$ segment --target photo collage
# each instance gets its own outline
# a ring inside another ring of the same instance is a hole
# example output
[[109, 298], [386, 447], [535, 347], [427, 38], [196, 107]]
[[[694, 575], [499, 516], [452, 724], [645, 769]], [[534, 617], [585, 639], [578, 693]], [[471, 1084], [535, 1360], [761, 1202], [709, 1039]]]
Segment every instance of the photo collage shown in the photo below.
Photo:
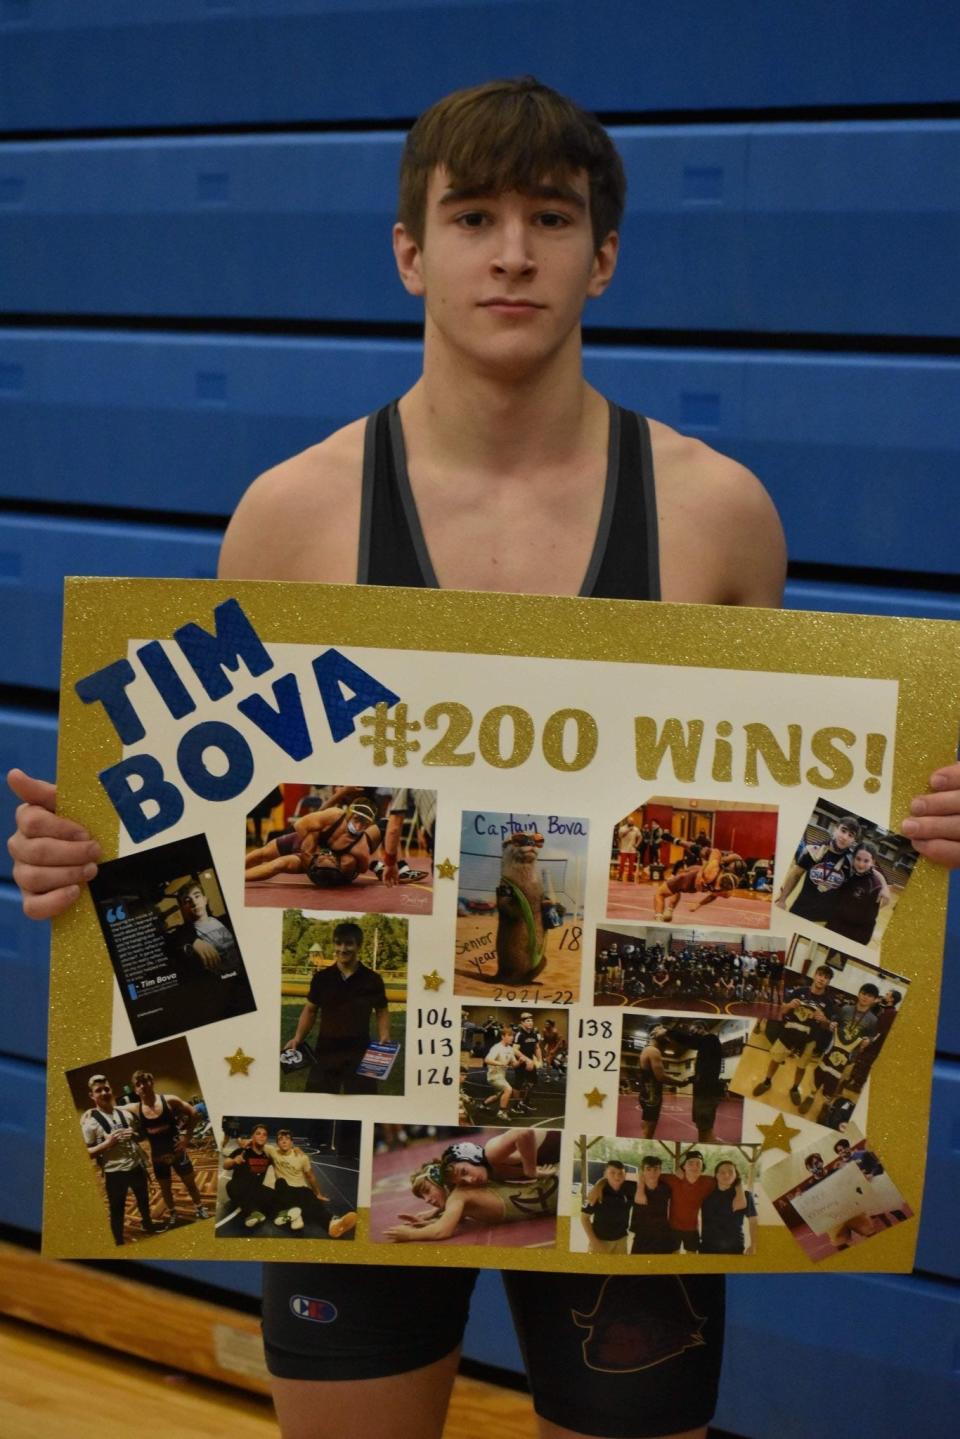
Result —
[[[209, 1221], [215, 1237], [566, 1250], [571, 1254], [680, 1255], [709, 1270], [718, 1255], [763, 1259], [765, 1234], [783, 1229], [815, 1263], [913, 1216], [865, 1131], [869, 1081], [911, 985], [881, 962], [881, 940], [916, 859], [908, 840], [819, 797], [801, 835], [779, 835], [776, 806], [656, 796], [616, 820], [604, 836], [585, 816], [462, 810], [456, 855], [435, 854], [439, 796], [427, 788], [280, 783], [246, 814], [241, 908], [231, 915], [207, 839], [197, 835], [103, 864], [90, 890], [135, 1047], [67, 1071], [67, 1083], [115, 1246], [137, 1244], [169, 1229]], [[280, 1017], [271, 1102], [210, 1113], [187, 1037], [214, 1024], [231, 1073], [248, 1073], [235, 1022], [258, 1012], [255, 989]], [[452, 953], [416, 952], [443, 879], [442, 897], [454, 904]], [[246, 913], [260, 914], [278, 937], [269, 954], [247, 939]], [[761, 1141], [779, 1119], [797, 1136], [784, 1152]], [[593, 1134], [581, 1110], [610, 1102]]]

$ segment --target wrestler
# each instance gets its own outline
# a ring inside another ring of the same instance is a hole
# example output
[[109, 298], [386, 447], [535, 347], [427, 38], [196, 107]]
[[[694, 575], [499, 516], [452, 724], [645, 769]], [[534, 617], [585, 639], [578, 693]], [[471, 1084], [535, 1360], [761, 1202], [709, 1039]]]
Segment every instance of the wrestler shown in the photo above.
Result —
[[450, 1186], [449, 1172], [441, 1162], [434, 1161], [415, 1174], [411, 1182], [414, 1193], [423, 1198], [438, 1211], [435, 1217], [418, 1216], [401, 1216], [401, 1222], [387, 1229], [384, 1234], [395, 1242], [428, 1242], [454, 1238], [464, 1220], [486, 1225], [497, 1225], [556, 1215], [559, 1180], [555, 1170], [532, 1177], [499, 1178], [490, 1170], [482, 1180], [459, 1181]]
[[701, 897], [692, 907], [691, 913], [718, 899], [725, 898], [737, 888], [739, 877], [745, 871], [744, 860], [735, 853], [711, 849], [705, 861], [670, 875], [658, 885], [654, 898], [654, 913], [665, 922], [671, 922], [681, 896], [687, 894], [697, 894]]
[[[771, 501], [749, 471], [695, 439], [609, 403], [583, 377], [581, 315], [587, 300], [603, 295], [614, 275], [625, 192], [624, 168], [609, 137], [595, 119], [549, 88], [525, 78], [493, 82], [446, 97], [419, 118], [404, 147], [395, 252], [402, 284], [425, 305], [423, 375], [398, 401], [352, 423], [260, 477], [239, 505], [221, 549], [220, 578], [440, 586], [693, 603], [778, 606], [785, 572], [782, 533]], [[365, 1272], [351, 1265], [326, 1266], [322, 1288], [339, 1308], [336, 1326], [299, 1321], [290, 1301], [314, 1282], [300, 1266], [266, 1266], [263, 1322], [281, 1427], [303, 1439], [362, 1432], [364, 1439], [433, 1439], [441, 1434], [474, 1274], [470, 1270]], [[597, 1373], [584, 1362], [582, 1334], [567, 1317], [593, 1311], [599, 1299], [596, 1275], [517, 1274], [506, 1278], [524, 1338], [537, 1412], [549, 1437], [704, 1435], [716, 1392], [722, 1330], [722, 1285], [713, 1275], [684, 1278], [697, 1314], [708, 1315], [697, 1350], [626, 1376]], [[94, 873], [100, 849], [85, 829], [55, 813], [55, 789], [15, 771], [11, 781], [23, 802], [12, 852], [29, 915], [45, 919], [68, 908]], [[933, 861], [960, 865], [960, 766], [952, 763], [932, 776], [933, 794], [918, 797], [902, 830]], [[625, 1277], [631, 1315], [642, 1310], [654, 1331], [665, 1313], [659, 1286]], [[549, 556], [549, 565], [531, 565], [531, 555]], [[370, 1314], [375, 1304], [380, 1321], [371, 1335]]]
[[148, 1071], [137, 1069], [132, 1076], [131, 1082], [139, 1102], [139, 1130], [147, 1139], [150, 1147], [153, 1172], [167, 1208], [167, 1226], [176, 1224], [176, 1212], [173, 1191], [174, 1174], [187, 1191], [193, 1203], [196, 1219], [207, 1219], [209, 1215], [197, 1186], [194, 1170], [188, 1151], [193, 1132], [199, 1119], [197, 1109], [173, 1094], [156, 1094], [153, 1075]]
[[348, 884], [370, 869], [373, 856], [380, 846], [381, 836], [373, 808], [364, 801], [356, 801], [346, 806], [330, 807], [295, 818], [289, 831], [263, 846], [249, 851], [245, 859], [245, 878], [249, 881], [262, 881], [280, 874], [306, 874], [312, 883], [320, 887], [333, 887]]

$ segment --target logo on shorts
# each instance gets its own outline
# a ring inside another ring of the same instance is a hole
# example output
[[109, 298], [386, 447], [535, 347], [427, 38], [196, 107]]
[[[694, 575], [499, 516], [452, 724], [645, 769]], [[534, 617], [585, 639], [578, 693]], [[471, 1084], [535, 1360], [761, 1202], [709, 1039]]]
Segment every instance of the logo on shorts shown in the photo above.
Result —
[[655, 1366], [705, 1343], [701, 1331], [706, 1317], [695, 1314], [682, 1281], [673, 1276], [644, 1276], [638, 1281], [634, 1276], [611, 1276], [604, 1281], [593, 1310], [589, 1313], [570, 1312], [574, 1324], [588, 1332], [582, 1342], [583, 1360], [588, 1368], [610, 1373], [626, 1373]]
[[291, 1297], [290, 1302], [290, 1309], [294, 1316], [298, 1318], [320, 1323], [327, 1323], [334, 1322], [338, 1316], [338, 1311], [335, 1305], [328, 1301], [298, 1294]]

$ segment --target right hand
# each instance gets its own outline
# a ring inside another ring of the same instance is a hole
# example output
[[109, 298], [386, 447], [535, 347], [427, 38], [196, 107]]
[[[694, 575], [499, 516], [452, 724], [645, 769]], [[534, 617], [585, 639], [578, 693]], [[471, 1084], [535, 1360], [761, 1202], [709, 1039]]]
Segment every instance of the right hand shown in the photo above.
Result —
[[221, 960], [217, 949], [208, 941], [199, 938], [192, 945], [193, 951], [201, 961], [204, 968], [209, 972], [217, 972], [221, 967]]
[[19, 769], [12, 769], [7, 776], [9, 787], [22, 802], [16, 810], [16, 832], [8, 841], [8, 850], [14, 861], [13, 877], [23, 896], [23, 912], [31, 919], [50, 919], [62, 913], [76, 901], [83, 886], [97, 874], [97, 860], [102, 856], [100, 846], [83, 827], [55, 813], [56, 787], [50, 783], [32, 778]]

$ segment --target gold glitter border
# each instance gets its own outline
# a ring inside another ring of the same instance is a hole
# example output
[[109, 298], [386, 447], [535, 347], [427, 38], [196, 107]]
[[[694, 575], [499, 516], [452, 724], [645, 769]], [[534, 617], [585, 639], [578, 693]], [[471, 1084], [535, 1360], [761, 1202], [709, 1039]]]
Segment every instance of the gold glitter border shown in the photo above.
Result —
[[[954, 622], [594, 599], [266, 582], [174, 581], [76, 578], [66, 580], [58, 774], [59, 807], [97, 834], [108, 858], [116, 854], [117, 824], [114, 809], [92, 776], [121, 757], [119, 740], [101, 708], [83, 706], [72, 689], [76, 680], [125, 655], [130, 638], [163, 638], [188, 621], [208, 624], [215, 605], [235, 596], [263, 641], [348, 649], [352, 646], [635, 663], [893, 680], [900, 682], [890, 823], [896, 829], [913, 795], [925, 791], [930, 772], [956, 755], [960, 686], [960, 649]], [[785, 1230], [763, 1226], [762, 1256], [710, 1258], [714, 1272], [908, 1271], [912, 1268], [923, 1183], [925, 1133], [931, 1088], [947, 889], [947, 872], [921, 859], [893, 914], [884, 939], [883, 964], [912, 981], [925, 1003], [911, 1003], [897, 1022], [897, 1051], [872, 1081], [870, 1139], [918, 1217], [814, 1266]], [[92, 1056], [110, 1053], [114, 980], [91, 905], [81, 904], [53, 923], [43, 1252], [58, 1257], [116, 1258], [100, 1196], [87, 1175], [85, 1150], [63, 1074]], [[364, 1242], [369, 1216], [364, 1210], [355, 1243], [299, 1242], [297, 1256], [316, 1260], [585, 1272], [705, 1272], [704, 1260], [678, 1255], [620, 1258], [569, 1253], [569, 1219], [558, 1218], [557, 1248], [533, 1250], [507, 1246], [389, 1245]], [[215, 1241], [211, 1223], [198, 1222], [126, 1252], [135, 1258], [291, 1260], [289, 1240]]]

